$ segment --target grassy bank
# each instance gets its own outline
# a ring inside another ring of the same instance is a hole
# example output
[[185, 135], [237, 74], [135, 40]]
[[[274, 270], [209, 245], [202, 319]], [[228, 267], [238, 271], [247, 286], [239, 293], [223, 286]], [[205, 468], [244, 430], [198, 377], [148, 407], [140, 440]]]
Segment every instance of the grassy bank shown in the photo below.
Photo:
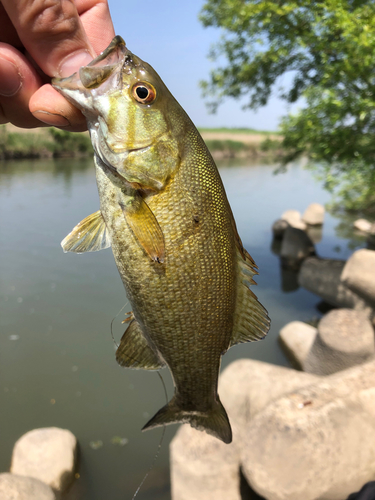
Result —
[[[0, 159], [44, 158], [59, 157], [75, 157], [92, 155], [92, 148], [88, 133], [73, 133], [54, 128], [43, 128], [30, 130], [17, 128], [11, 125], [0, 125]], [[200, 132], [214, 158], [275, 158], [279, 152], [278, 147], [281, 138], [277, 133], [244, 128], [199, 128]]]
[[224, 127], [212, 128], [198, 127], [199, 132], [203, 134], [204, 133], [208, 132], [219, 133], [242, 134], [247, 134], [264, 135], [268, 136], [269, 135], [278, 135], [278, 133], [277, 132], [260, 130], [249, 128], [240, 128], [236, 127], [230, 128]]
[[264, 131], [242, 128], [220, 128], [214, 129], [210, 128], [200, 128], [199, 130], [209, 149], [214, 158], [267, 158], [272, 159], [277, 157], [280, 152], [279, 147], [281, 136], [274, 132]]
[[92, 153], [92, 147], [88, 134], [76, 133], [72, 133], [54, 128], [45, 128], [29, 130], [18, 129], [10, 125], [0, 125], [0, 160], [9, 159], [38, 158], [65, 157], [73, 157], [84, 156]]

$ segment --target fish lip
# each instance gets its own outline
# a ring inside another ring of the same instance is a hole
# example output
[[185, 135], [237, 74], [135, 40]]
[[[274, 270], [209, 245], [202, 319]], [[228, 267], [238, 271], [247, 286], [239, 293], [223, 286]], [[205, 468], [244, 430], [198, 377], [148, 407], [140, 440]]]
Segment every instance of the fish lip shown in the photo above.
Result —
[[[100, 54], [84, 67], [90, 67], [95, 66], [99, 63], [105, 60], [114, 52], [120, 49], [121, 53], [118, 63], [124, 64], [126, 57], [130, 52], [127, 48], [125, 42], [122, 37], [117, 35], [112, 40], [109, 46]], [[66, 77], [56, 77], [52, 78], [51, 83], [53, 87], [63, 92], [65, 90], [85, 90], [86, 87], [83, 84], [80, 77], [80, 68], [75, 72], [71, 75]]]
[[117, 34], [112, 40], [109, 46], [100, 54], [87, 65], [87, 66], [91, 66], [95, 65], [105, 59], [114, 51], [121, 47], [121, 48], [125, 56], [125, 52], [128, 52], [128, 49], [126, 48], [126, 44], [122, 37], [118, 35]]

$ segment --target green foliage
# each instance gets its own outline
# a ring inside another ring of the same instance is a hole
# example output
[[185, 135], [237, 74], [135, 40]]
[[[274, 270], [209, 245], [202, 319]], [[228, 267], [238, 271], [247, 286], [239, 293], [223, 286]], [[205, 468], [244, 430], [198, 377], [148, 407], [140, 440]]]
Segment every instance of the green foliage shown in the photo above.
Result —
[[330, 164], [323, 162], [317, 165], [315, 164], [311, 167], [318, 173], [318, 177], [323, 181], [325, 186], [333, 195], [333, 199], [328, 208], [334, 211], [340, 210], [342, 206], [350, 212], [354, 212], [361, 214], [375, 215], [375, 166], [366, 164], [359, 160], [344, 165], [338, 164]]
[[266, 134], [277, 134], [278, 132], [265, 131], [249, 128], [239, 128], [241, 127], [235, 128], [224, 127], [214, 128], [210, 128], [198, 127], [199, 132], [216, 132], [214, 133], [221, 132], [231, 133], [246, 134], [252, 134], [250, 135], [257, 134], [261, 135]]
[[375, 191], [374, 165], [375, 161], [375, 76], [375, 2], [368, 0], [297, 0], [293, 1], [227, 0], [207, 0], [200, 17], [204, 25], [224, 28], [224, 34], [220, 42], [212, 51], [212, 58], [222, 61], [222, 55], [228, 63], [213, 70], [209, 81], [202, 83], [205, 94], [214, 96], [213, 109], [217, 106], [224, 97], [248, 97], [247, 107], [254, 109], [266, 104], [280, 77], [291, 72], [293, 79], [288, 89], [278, 89], [279, 96], [291, 103], [302, 97], [305, 103], [300, 111], [283, 119], [281, 125], [281, 132], [284, 137], [282, 144], [286, 151], [284, 163], [302, 154], [308, 154], [313, 161], [324, 163], [323, 171], [327, 177], [334, 172], [337, 193], [341, 191], [345, 206], [350, 209], [371, 207], [374, 201], [370, 191]]
[[91, 153], [92, 149], [90, 140], [87, 134], [73, 133], [53, 128], [47, 129], [39, 129], [36, 133], [24, 132], [9, 132], [6, 125], [0, 125], [0, 159], [13, 159], [51, 157], [72, 156], [83, 156]]
[[210, 151], [227, 151], [235, 153], [242, 151], [247, 149], [247, 145], [242, 142], [238, 141], [228, 140], [220, 140], [214, 139], [216, 140], [206, 140], [205, 142]]
[[36, 133], [21, 134], [14, 132], [8, 132], [5, 125], [0, 125], [0, 159], [21, 158], [36, 158], [48, 154], [48, 142], [43, 135]]
[[260, 144], [260, 150], [264, 152], [269, 152], [280, 153], [281, 145], [280, 147], [281, 141], [276, 139], [272, 139], [268, 137]]
[[88, 135], [80, 133], [74, 133], [66, 131], [61, 130], [56, 128], [50, 128], [49, 132], [53, 139], [53, 151], [55, 155], [60, 156], [65, 154], [68, 155], [73, 153], [78, 152], [82, 154], [87, 153], [92, 151], [91, 141]]

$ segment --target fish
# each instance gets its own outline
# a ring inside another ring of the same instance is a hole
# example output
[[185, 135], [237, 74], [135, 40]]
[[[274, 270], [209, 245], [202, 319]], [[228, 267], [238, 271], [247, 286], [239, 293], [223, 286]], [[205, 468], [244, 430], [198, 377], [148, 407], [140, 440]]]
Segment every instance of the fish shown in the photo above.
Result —
[[228, 416], [218, 394], [218, 380], [222, 355], [235, 344], [263, 339], [271, 326], [268, 314], [251, 289], [257, 270], [255, 262], [244, 248], [217, 168], [202, 138], [190, 119], [151, 66], [129, 51], [122, 37], [116, 36], [105, 51], [70, 77], [52, 79], [53, 87], [80, 110], [86, 118], [94, 152], [100, 209], [79, 223], [62, 242], [63, 251], [81, 253], [111, 248], [132, 309], [126, 320], [128, 325], [116, 352], [116, 360], [121, 366], [135, 369], [158, 370], [168, 366], [173, 379], [174, 394], [170, 401], [152, 417], [142, 430], [174, 423], [189, 423], [192, 427], [206, 432], [226, 443], [232, 442], [232, 431]]

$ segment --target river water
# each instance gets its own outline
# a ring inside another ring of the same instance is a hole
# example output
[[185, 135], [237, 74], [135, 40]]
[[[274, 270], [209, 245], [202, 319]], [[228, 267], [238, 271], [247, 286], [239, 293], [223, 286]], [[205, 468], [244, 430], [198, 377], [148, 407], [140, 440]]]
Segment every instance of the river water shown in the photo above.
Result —
[[[152, 461], [163, 429], [140, 433], [144, 424], [166, 401], [158, 375], [153, 372], [124, 370], [117, 365], [114, 357], [115, 347], [110, 328], [111, 322], [126, 302], [126, 296], [110, 250], [80, 255], [64, 254], [59, 243], [79, 221], [98, 209], [99, 205], [92, 160], [70, 160], [5, 162], [0, 165], [0, 473], [9, 469], [13, 443], [24, 433], [34, 428], [53, 426], [69, 429], [78, 437], [80, 448], [79, 477], [66, 498], [84, 500], [130, 500]], [[223, 358], [223, 367], [235, 359], [246, 357], [283, 365], [288, 363], [276, 340], [280, 328], [290, 321], [319, 319], [318, 298], [307, 291], [296, 287], [295, 276], [281, 271], [279, 259], [271, 250], [271, 224], [288, 208], [304, 211], [311, 202], [327, 203], [329, 196], [314, 179], [312, 173], [295, 164], [285, 174], [273, 175], [275, 166], [245, 161], [232, 161], [219, 164], [220, 170], [243, 243], [259, 266], [258, 286], [255, 291], [272, 318], [272, 328], [265, 341], [233, 347]], [[321, 242], [315, 247], [322, 257], [347, 258], [355, 247], [364, 245], [364, 241], [354, 236], [349, 226], [338, 228], [340, 221], [327, 214]], [[167, 430], [160, 456], [139, 495], [140, 500], [161, 500], [170, 499], [168, 455], [168, 445], [178, 427], [170, 426]], [[123, 312], [114, 321], [114, 337], [119, 339], [124, 331]], [[170, 396], [173, 392], [170, 377], [165, 369], [163, 375]], [[123, 311], [131, 310], [128, 304]]]

